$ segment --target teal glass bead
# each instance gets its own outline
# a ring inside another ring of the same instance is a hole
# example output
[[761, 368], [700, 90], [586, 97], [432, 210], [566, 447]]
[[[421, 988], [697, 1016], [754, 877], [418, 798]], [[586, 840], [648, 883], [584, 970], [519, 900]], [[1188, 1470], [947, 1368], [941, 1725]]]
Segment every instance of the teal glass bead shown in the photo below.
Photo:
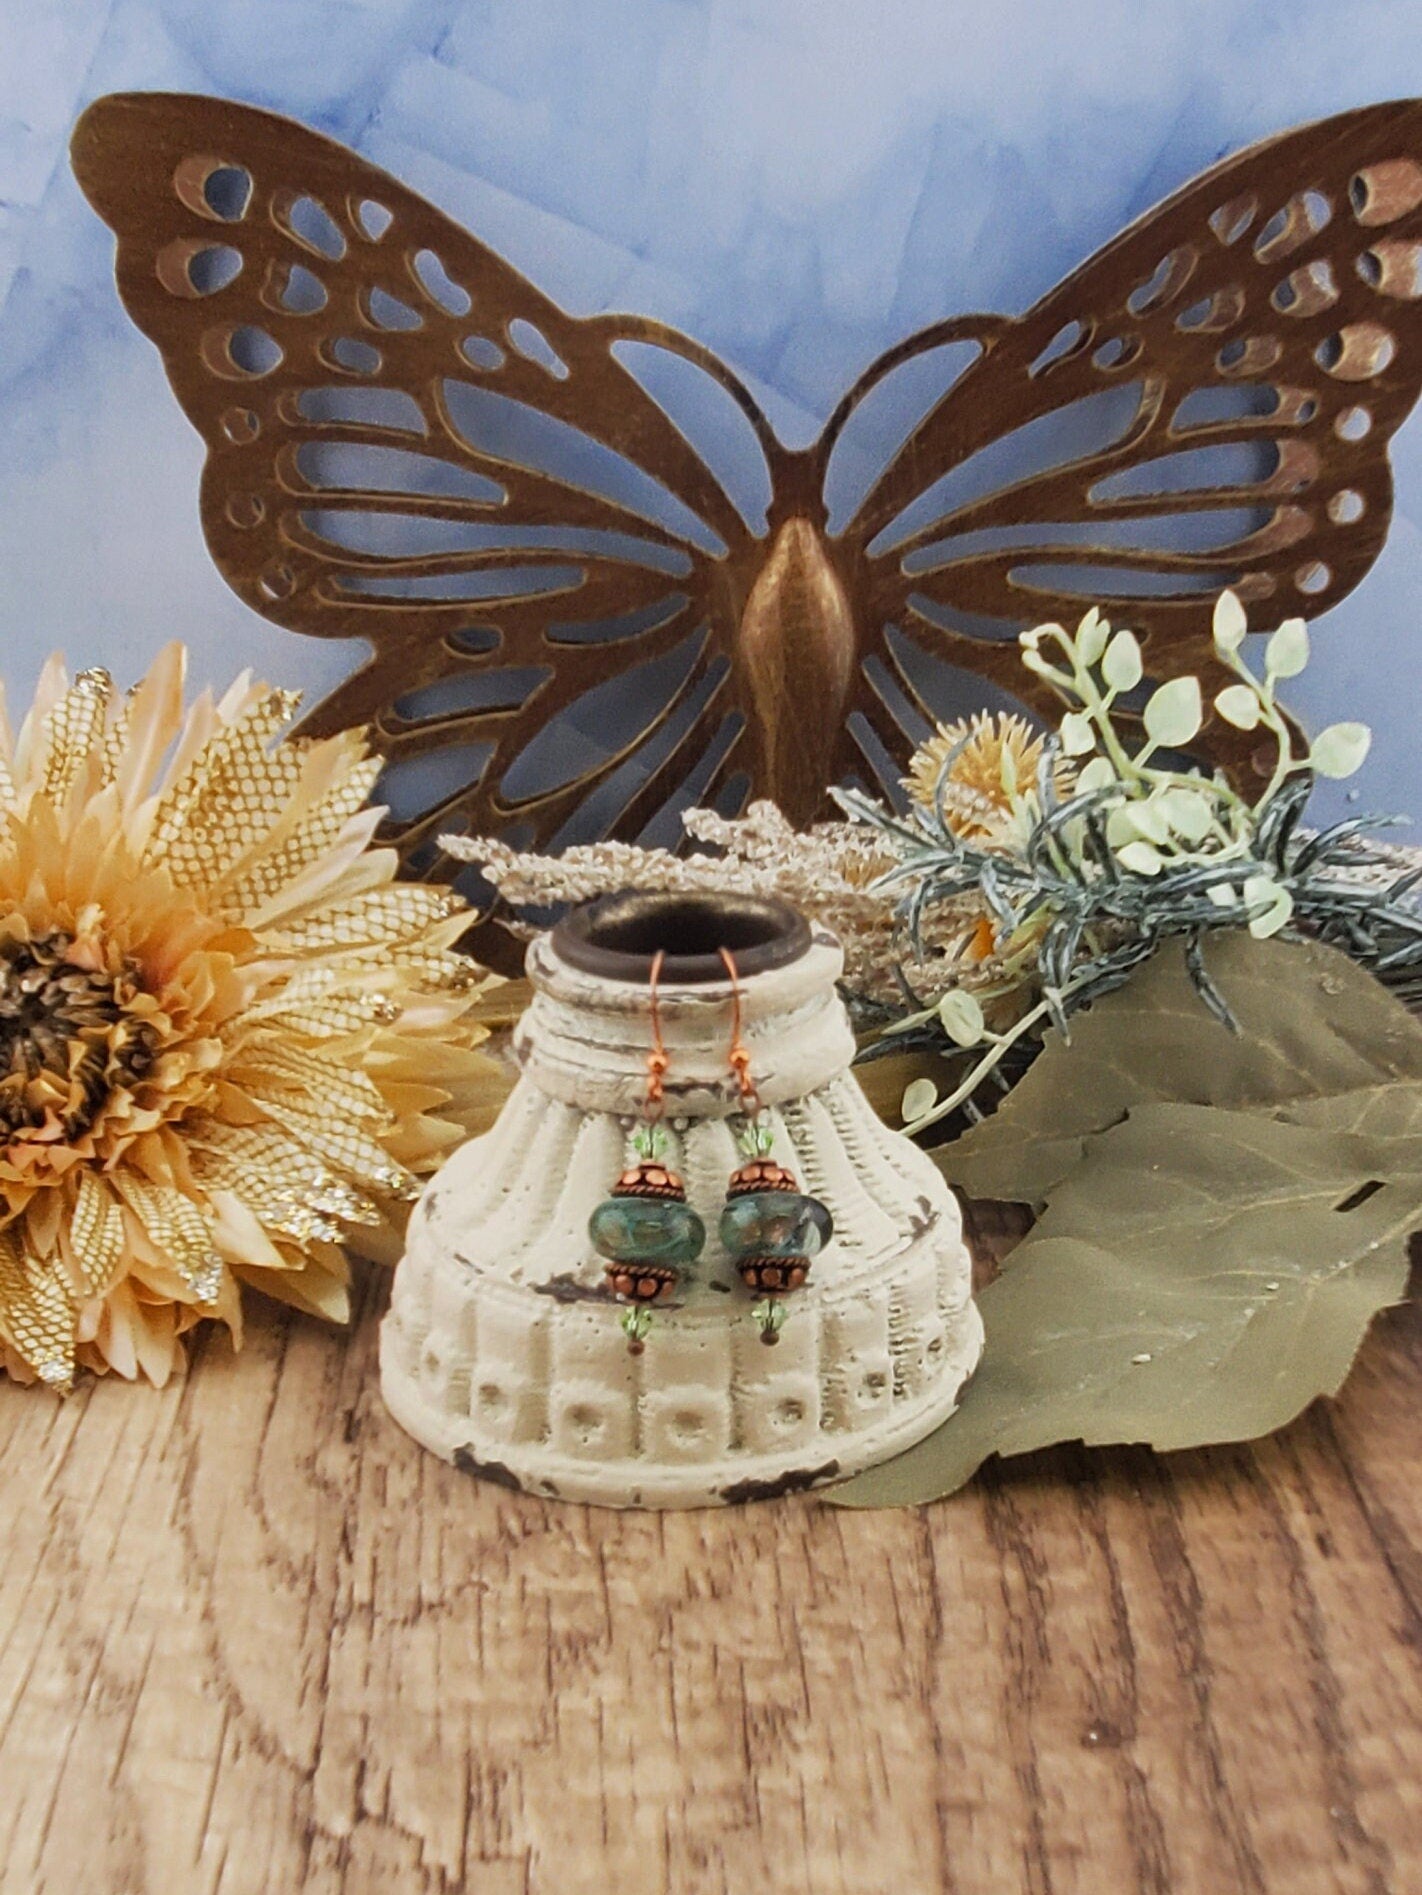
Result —
[[672, 1198], [613, 1196], [597, 1206], [589, 1220], [589, 1237], [598, 1255], [615, 1262], [686, 1266], [698, 1257], [705, 1243], [705, 1226], [700, 1216], [685, 1202]]
[[828, 1242], [834, 1230], [830, 1212], [819, 1200], [794, 1191], [760, 1190], [729, 1197], [720, 1215], [719, 1232], [722, 1244], [734, 1257], [814, 1257]]

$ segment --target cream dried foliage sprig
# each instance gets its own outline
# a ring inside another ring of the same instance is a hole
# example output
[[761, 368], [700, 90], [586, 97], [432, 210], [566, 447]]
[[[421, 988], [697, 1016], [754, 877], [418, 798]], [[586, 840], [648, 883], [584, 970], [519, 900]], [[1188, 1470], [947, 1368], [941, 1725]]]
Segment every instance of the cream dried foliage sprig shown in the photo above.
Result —
[[205, 1316], [240, 1334], [242, 1282], [331, 1319], [347, 1315], [345, 1234], [382, 1218], [465, 1131], [439, 1108], [495, 1074], [472, 1003], [490, 977], [453, 949], [468, 913], [448, 891], [395, 882], [395, 854], [370, 846], [381, 811], [366, 806], [378, 769], [358, 732], [310, 743], [282, 737], [297, 699], [242, 677], [219, 702], [206, 695], [184, 711], [184, 651], [171, 645], [126, 700], [99, 671], [71, 680], [52, 659], [17, 737], [0, 718], [0, 1363], [16, 1376], [65, 1386], [78, 1365], [164, 1382], [183, 1358], [179, 1336]]
[[895, 859], [864, 824], [829, 822], [798, 832], [771, 801], [753, 802], [743, 817], [727, 818], [706, 808], [687, 811], [683, 819], [689, 837], [717, 852], [684, 856], [624, 843], [604, 842], [571, 848], [556, 856], [520, 852], [491, 839], [446, 836], [441, 845], [455, 858], [479, 864], [511, 908], [541, 910], [634, 886], [658, 891], [703, 890], [776, 894], [837, 933], [846, 951], [845, 984], [853, 994], [894, 1010], [904, 1006], [903, 979], [911, 980], [915, 993], [933, 995], [962, 979], [965, 956], [980, 955], [986, 935], [983, 904], [975, 895], [940, 906], [917, 954], [895, 913], [897, 896], [875, 884]]

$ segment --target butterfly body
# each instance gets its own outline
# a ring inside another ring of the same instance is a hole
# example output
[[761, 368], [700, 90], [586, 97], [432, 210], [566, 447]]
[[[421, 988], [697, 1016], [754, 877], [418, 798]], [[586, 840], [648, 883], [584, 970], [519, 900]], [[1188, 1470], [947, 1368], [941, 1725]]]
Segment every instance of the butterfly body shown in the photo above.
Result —
[[[634, 837], [678, 803], [773, 796], [797, 823], [825, 813], [827, 786], [858, 774], [891, 786], [949, 679], [966, 674], [1051, 716], [1051, 692], [1018, 666], [1014, 634], [1023, 624], [1076, 618], [1092, 602], [1139, 632], [1152, 679], [1196, 672], [1207, 690], [1224, 681], [1208, 640], [1212, 602], [1226, 584], [1250, 601], [1255, 622], [1323, 611], [1359, 582], [1383, 544], [1392, 503], [1386, 444], [1422, 390], [1422, 104], [1370, 106], [1278, 136], [1220, 163], [1120, 234], [1022, 316], [956, 316], [906, 340], [860, 376], [812, 448], [787, 449], [742, 381], [704, 346], [644, 316], [570, 317], [493, 252], [399, 182], [328, 139], [269, 113], [196, 95], [127, 94], [97, 100], [76, 128], [72, 157], [82, 189], [118, 234], [118, 287], [207, 445], [201, 519], [218, 568], [254, 610], [299, 632], [366, 642], [369, 658], [307, 717], [311, 732], [369, 723], [386, 758], [392, 834], [413, 873], [452, 873], [435, 840], [445, 830], [512, 833], [543, 847], [595, 832]], [[921, 370], [952, 361], [952, 376], [876, 437], [869, 419]], [[1256, 766], [1253, 739], [1214, 720], [1201, 746], [1247, 782]], [[736, 437], [759, 464], [761, 500], [737, 497], [712, 448]]]
[[732, 676], [737, 702], [762, 709], [750, 723], [747, 768], [793, 823], [806, 824], [820, 813], [824, 792], [824, 760], [843, 725], [861, 652], [851, 602], [820, 528], [802, 516], [791, 517], [777, 530], [736, 624]]

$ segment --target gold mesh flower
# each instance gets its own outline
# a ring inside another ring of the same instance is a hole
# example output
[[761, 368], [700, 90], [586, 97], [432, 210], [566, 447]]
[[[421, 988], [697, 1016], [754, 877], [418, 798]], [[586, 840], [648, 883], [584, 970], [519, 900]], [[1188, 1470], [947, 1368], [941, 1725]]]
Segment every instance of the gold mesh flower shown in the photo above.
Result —
[[488, 1067], [474, 999], [492, 979], [452, 948], [468, 917], [450, 891], [396, 882], [394, 852], [369, 847], [380, 812], [365, 806], [378, 768], [357, 732], [314, 743], [282, 737], [297, 699], [242, 677], [218, 703], [206, 696], [183, 712], [184, 651], [172, 645], [126, 701], [98, 671], [69, 680], [58, 659], [48, 664], [18, 738], [0, 721], [0, 1363], [17, 1377], [66, 1386], [78, 1365], [164, 1382], [182, 1357], [178, 1337], [204, 1316], [220, 1319], [240, 1338], [240, 1282], [335, 1320], [347, 1315], [345, 1237], [350, 1226], [377, 1225], [466, 1130], [437, 1112]]
[[1029, 791], [1034, 783], [1045, 740], [1019, 716], [1009, 713], [974, 713], [971, 718], [940, 726], [913, 755], [903, 784], [912, 801], [931, 812], [938, 797], [947, 826], [960, 836], [981, 842], [1009, 841], [1014, 823], [1009, 790]]

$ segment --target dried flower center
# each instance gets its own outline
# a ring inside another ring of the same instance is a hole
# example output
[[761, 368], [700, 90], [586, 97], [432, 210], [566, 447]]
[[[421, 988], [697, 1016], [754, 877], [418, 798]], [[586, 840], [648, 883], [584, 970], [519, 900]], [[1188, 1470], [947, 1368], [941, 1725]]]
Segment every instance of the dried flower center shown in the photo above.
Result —
[[34, 940], [10, 943], [0, 949], [0, 1130], [16, 1135], [58, 1122], [68, 1140], [84, 1134], [115, 1089], [136, 1083], [151, 1069], [159, 1038], [153, 1025], [131, 1016], [124, 1002], [137, 988], [137, 969], [128, 963], [118, 975], [74, 966], [67, 958], [73, 943], [70, 935], [57, 931]]

